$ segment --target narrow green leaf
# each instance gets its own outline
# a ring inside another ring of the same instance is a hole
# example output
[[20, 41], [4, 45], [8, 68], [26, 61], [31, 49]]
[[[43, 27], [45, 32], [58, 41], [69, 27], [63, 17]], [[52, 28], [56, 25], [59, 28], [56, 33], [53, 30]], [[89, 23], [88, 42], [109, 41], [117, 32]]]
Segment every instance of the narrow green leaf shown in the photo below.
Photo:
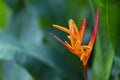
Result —
[[3, 74], [2, 62], [1, 60], [0, 62], [0, 80], [3, 80], [3, 75], [2, 72]]
[[111, 43], [112, 41], [112, 46], [115, 47], [116, 43], [117, 40], [120, 39], [119, 37], [118, 37], [120, 32], [119, 25], [119, 20], [120, 14], [119, 16], [120, 12], [120, 9], [119, 11], [120, 5], [120, 1], [114, 0], [115, 1], [103, 0], [98, 0], [96, 1], [98, 6], [98, 7], [100, 11], [98, 12], [100, 12], [100, 16], [102, 20], [102, 21], [100, 22], [104, 24], [102, 26], [106, 27], [104, 29], [106, 30], [108, 37], [109, 38], [110, 38]]
[[[106, 33], [102, 34], [101, 31], [100, 32], [97, 36], [97, 38], [95, 48], [95, 52], [93, 64], [93, 76], [94, 80], [109, 80], [110, 73], [113, 61], [114, 53], [114, 48], [113, 50], [112, 45], [108, 39], [106, 35]], [[103, 29], [102, 33], [104, 31]]]

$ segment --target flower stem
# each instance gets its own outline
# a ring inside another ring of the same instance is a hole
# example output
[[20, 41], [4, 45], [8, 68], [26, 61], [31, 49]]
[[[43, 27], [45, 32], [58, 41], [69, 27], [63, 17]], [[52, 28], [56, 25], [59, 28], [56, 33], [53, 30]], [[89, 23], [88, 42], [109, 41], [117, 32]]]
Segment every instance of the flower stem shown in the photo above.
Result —
[[84, 71], [86, 79], [87, 80], [88, 80], [87, 68], [87, 65], [84, 65]]

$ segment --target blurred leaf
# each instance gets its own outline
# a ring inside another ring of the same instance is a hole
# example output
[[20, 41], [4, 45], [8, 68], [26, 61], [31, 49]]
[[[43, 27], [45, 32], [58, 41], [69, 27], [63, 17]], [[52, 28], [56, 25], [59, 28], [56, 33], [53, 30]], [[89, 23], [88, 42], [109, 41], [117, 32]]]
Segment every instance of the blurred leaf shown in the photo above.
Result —
[[114, 79], [115, 80], [119, 80], [120, 78], [120, 40], [118, 39], [116, 43], [115, 50], [114, 62], [113, 65], [111, 73], [111, 80]]
[[[103, 29], [99, 28], [100, 31], [98, 35], [97, 36], [96, 44], [95, 49], [95, 54], [93, 64], [93, 72], [94, 76], [93, 74], [94, 80], [108, 80], [109, 78], [112, 65], [113, 61], [114, 53], [114, 49], [113, 49], [111, 44], [107, 36], [106, 35], [106, 34]], [[101, 27], [100, 25], [99, 27]]]
[[14, 62], [12, 61], [11, 61], [4, 60], [0, 61], [1, 65], [2, 63], [1, 67], [2, 65], [2, 70], [1, 74], [3, 77], [3, 79], [1, 80], [35, 80], [33, 78], [25, 69], [18, 65]]
[[[1, 74], [4, 70], [6, 72], [5, 73], [10, 75], [10, 71], [12, 75], [11, 80], [12, 80], [14, 72], [12, 73], [14, 67], [17, 72], [18, 72], [15, 66], [17, 65], [19, 67], [25, 69], [24, 71], [33, 76], [35, 80], [69, 80], [84, 80], [83, 69], [82, 65], [78, 58], [69, 52], [61, 45], [49, 36], [48, 33], [49, 31], [53, 31], [53, 32], [66, 40], [65, 36], [67, 36], [62, 33], [50, 27], [53, 23], [58, 24], [60, 24], [64, 26], [68, 26], [67, 22], [70, 18], [74, 19], [77, 24], [79, 29], [79, 24], [81, 24], [83, 18], [87, 18], [87, 26], [91, 26], [86, 28], [87, 29], [86, 33], [87, 37], [85, 41], [86, 44], [90, 34], [90, 30], [93, 30], [92, 23], [94, 15], [94, 10], [96, 10], [96, 6], [98, 6], [99, 12], [100, 13], [99, 30], [100, 31], [98, 35], [95, 49], [95, 53], [93, 61], [93, 68], [89, 67], [89, 73], [93, 72], [93, 74], [91, 74], [89, 79], [94, 80], [92, 79], [99, 80], [108, 80], [109, 78], [111, 67], [113, 61], [114, 51], [115, 49], [115, 56], [118, 57], [117, 60], [115, 59], [112, 68], [113, 72], [111, 72], [111, 74], [113, 78], [110, 77], [110, 79], [119, 79], [119, 68], [117, 64], [119, 64], [119, 53], [120, 44], [118, 44], [120, 40], [118, 36], [120, 31], [119, 26], [119, 4], [120, 4], [119, 0], [109, 0], [111, 1], [105, 0], [71, 0], [37, 0], [5, 0], [8, 5], [12, 8], [13, 12], [13, 14], [10, 23], [7, 27], [7, 31], [0, 31], [0, 59], [3, 60], [12, 60], [13, 62], [6, 61], [2, 61], [0, 68], [1, 72], [0, 75], [0, 80], [4, 79], [3, 78]], [[7, 26], [6, 22], [8, 18], [8, 17], [4, 11], [8, 9], [5, 4], [1, 0], [0, 3], [0, 9], [3, 17], [1, 19], [0, 17], [0, 22], [3, 21], [0, 24], [0, 28], [2, 23], [3, 26], [1, 27]], [[15, 75], [19, 77], [22, 76], [21, 80], [23, 80], [23, 75]], [[9, 64], [12, 71], [8, 70], [7, 71]], [[7, 66], [2, 71], [2, 67]], [[4, 7], [3, 8], [3, 3], [6, 6]], [[93, 16], [91, 16], [91, 11], [93, 14]], [[88, 3], [90, 3], [90, 7], [89, 5]], [[8, 79], [8, 77], [5, 78]], [[21, 71], [20, 74], [22, 73]]]
[[20, 45], [17, 41], [17, 39], [16, 39], [9, 33], [5, 31], [0, 31], [0, 59], [9, 60], [14, 58], [16, 51], [20, 51]]
[[45, 65], [51, 68], [57, 72], [62, 75], [67, 75], [67, 72], [66, 72], [59, 67], [55, 62], [53, 59], [51, 49], [48, 47], [43, 45], [39, 46], [36, 45], [28, 42], [29, 41], [25, 42], [26, 41], [20, 42], [9, 33], [5, 32], [6, 31], [1, 31], [0, 34], [0, 54], [1, 52], [0, 57], [0, 59], [5, 60], [11, 60], [11, 59], [16, 61], [18, 63], [22, 65], [27, 65], [27, 63], [25, 61], [27, 60], [24, 60], [28, 58], [22, 55], [30, 56], [36, 59], [41, 62]]
[[3, 80], [3, 71], [2, 66], [2, 62], [0, 60], [0, 80]]
[[114, 61], [111, 72], [111, 80], [119, 80], [120, 78], [120, 57], [115, 56], [114, 59]]
[[[113, 64], [112, 71], [117, 70], [114, 68], [118, 68], [115, 66], [118, 66], [118, 64], [116, 64], [116, 58], [118, 55], [119, 57], [120, 49], [119, 51], [120, 45], [120, 40], [119, 33], [120, 35], [119, 23], [119, 19], [120, 15], [119, 17], [120, 11], [119, 12], [120, 5], [120, 1], [116, 0], [112, 1], [114, 0], [108, 1], [110, 0], [103, 1], [105, 0], [98, 0], [98, 3], [97, 1], [100, 10], [101, 22], [103, 25], [100, 25], [106, 28], [104, 28], [106, 32], [106, 33], [108, 36], [108, 38], [110, 42], [109, 44], [112, 44], [113, 49], [114, 47], [115, 52], [114, 52], [116, 57], [115, 58], [115, 60]], [[118, 75], [120, 74], [115, 74], [111, 73], [112, 75], [111, 79], [115, 78], [114, 79], [116, 80], [117, 79], [117, 75]], [[118, 71], [120, 71], [119, 69]]]
[[[97, 79], [98, 80], [107, 80], [111, 78], [109, 78], [110, 74], [110, 71], [112, 67], [113, 61], [114, 54], [116, 54], [116, 52], [119, 52], [119, 47], [115, 47], [119, 45], [119, 40], [120, 40], [118, 36], [119, 36], [120, 29], [119, 28], [119, 16], [120, 12], [119, 9], [120, 5], [119, 7], [120, 2], [116, 0], [112, 1], [113, 0], [108, 1], [110, 0], [99, 0], [92, 2], [92, 8], [91, 8], [94, 12], [95, 8], [93, 6], [95, 2], [98, 7], [100, 16], [99, 14], [100, 21], [99, 19], [99, 33], [97, 39], [95, 51], [96, 52], [93, 65], [93, 71], [94, 75], [93, 75], [95, 80]], [[98, 74], [101, 73], [103, 74]]]
[[[53, 50], [47, 45], [48, 46], [43, 45], [42, 41], [43, 35], [43, 31], [41, 30], [39, 30], [37, 20], [38, 18], [36, 12], [33, 12], [31, 9], [24, 6], [25, 7], [18, 12], [20, 13], [16, 13], [12, 18], [10, 25], [7, 27], [7, 31], [13, 35], [17, 40], [16, 40], [19, 45], [14, 46], [20, 48], [15, 50], [14, 51], [15, 55], [13, 56], [13, 60], [14, 58], [16, 62], [24, 66], [28, 71], [29, 69], [29, 71], [35, 78], [35, 79], [39, 80], [40, 76], [40, 74], [43, 75], [45, 74], [42, 72], [47, 70], [43, 70], [40, 69], [47, 69], [42, 67], [38, 67], [38, 66], [42, 66], [41, 65], [28, 67], [27, 64], [32, 65], [34, 64], [32, 63], [33, 64], [29, 64], [31, 60], [36, 61], [37, 59], [38, 64], [42, 63], [42, 65], [46, 65], [48, 67], [49, 67], [58, 73], [62, 75], [67, 75], [65, 71], [60, 68], [55, 62], [53, 59], [52, 54], [56, 52], [50, 50]], [[35, 68], [34, 70], [35, 67], [37, 71], [38, 70], [40, 70], [42, 71], [37, 72], [39, 71], [35, 72], [34, 73]], [[25, 60], [28, 58], [30, 60]], [[32, 70], [31, 68], [34, 67], [33, 68]], [[28, 55], [27, 57], [25, 56]], [[6, 41], [5, 39], [4, 41]], [[10, 46], [12, 46], [11, 44]], [[21, 59], [22, 57], [22, 61]], [[44, 74], [41, 74], [42, 73]]]
[[100, 23], [104, 23], [103, 27], [104, 25], [105, 29], [106, 30], [111, 42], [112, 42], [113, 47], [115, 47], [116, 43], [117, 40], [120, 39], [120, 37], [118, 37], [120, 33], [119, 24], [119, 20], [120, 14], [119, 16], [120, 12], [119, 10], [120, 6], [120, 1], [116, 0], [112, 1], [112, 0], [111, 1], [107, 0], [97, 0], [97, 3], [100, 10], [100, 17], [102, 18], [102, 22]]
[[5, 27], [8, 22], [9, 17], [10, 19], [10, 14], [11, 14], [10, 10], [6, 4], [5, 5], [4, 0], [0, 0], [0, 28], [5, 28]]

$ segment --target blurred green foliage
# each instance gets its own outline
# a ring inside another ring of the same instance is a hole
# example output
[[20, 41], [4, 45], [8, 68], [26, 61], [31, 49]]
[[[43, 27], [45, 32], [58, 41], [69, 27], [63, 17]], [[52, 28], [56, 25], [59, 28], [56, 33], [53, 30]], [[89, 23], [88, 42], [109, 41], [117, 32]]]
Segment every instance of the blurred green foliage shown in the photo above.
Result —
[[120, 80], [120, 36], [119, 38], [120, 30], [119, 25], [120, 11], [120, 0], [0, 0], [0, 80], [85, 80], [82, 63], [77, 56], [73, 55], [68, 51], [59, 43], [51, 37], [48, 33], [51, 32], [57, 35], [63, 40], [67, 40], [66, 35], [62, 32], [52, 27], [52, 24], [58, 24], [63, 26], [68, 27], [68, 20], [72, 18], [76, 23], [79, 29], [83, 18], [87, 18], [87, 27], [85, 32], [83, 44], [87, 44], [88, 42], [94, 27], [95, 13], [98, 8], [99, 12], [99, 28], [95, 45], [92, 54], [88, 63], [88, 74], [89, 80]]

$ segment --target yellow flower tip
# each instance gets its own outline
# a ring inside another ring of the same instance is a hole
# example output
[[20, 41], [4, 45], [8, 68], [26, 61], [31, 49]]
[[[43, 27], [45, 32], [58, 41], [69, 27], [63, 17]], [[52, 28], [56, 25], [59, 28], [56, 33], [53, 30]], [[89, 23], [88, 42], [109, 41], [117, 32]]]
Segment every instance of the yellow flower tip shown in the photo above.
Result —
[[69, 26], [74, 26], [75, 24], [74, 20], [72, 19], [70, 19], [69, 22]]
[[62, 26], [53, 24], [52, 26], [56, 28], [69, 34], [70, 34], [70, 30]]
[[70, 19], [68, 23], [70, 28], [71, 25], [73, 27], [75, 23], [73, 19]]
[[55, 27], [59, 25], [54, 24], [51, 26]]
[[54, 24], [52, 26], [58, 29], [61, 28], [62, 28], [62, 26]]
[[78, 29], [74, 21], [75, 20], [70, 19], [68, 23], [69, 24], [69, 28], [72, 33], [74, 36], [78, 36], [79, 34]]
[[52, 26], [55, 28], [60, 29], [60, 26], [59, 25], [53, 24]]
[[74, 20], [73, 19], [69, 19], [69, 22], [73, 22]]

